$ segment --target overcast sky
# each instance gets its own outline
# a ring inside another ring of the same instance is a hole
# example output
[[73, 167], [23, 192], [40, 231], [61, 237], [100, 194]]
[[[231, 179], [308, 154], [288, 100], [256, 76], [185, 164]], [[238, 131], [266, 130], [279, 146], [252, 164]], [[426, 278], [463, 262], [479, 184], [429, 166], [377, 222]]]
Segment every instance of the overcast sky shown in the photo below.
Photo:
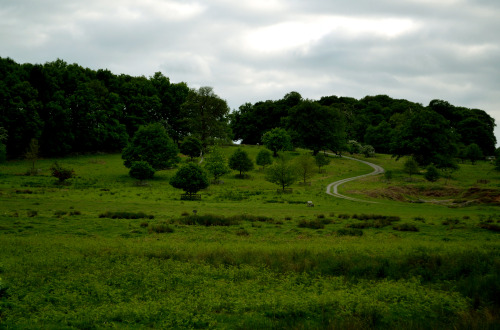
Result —
[[[217, 0], [195, 1], [143, 0], [1, 0], [0, 5], [0, 57], [9, 57], [19, 63], [43, 63], [59, 59], [94, 69], [106, 68], [117, 74], [123, 73], [149, 77], [159, 70], [173, 82], [185, 81], [191, 87], [209, 86], [235, 110], [244, 103], [279, 99], [291, 91], [297, 91], [305, 98], [315, 99], [331, 95], [361, 98], [367, 95], [385, 94], [395, 98], [403, 98], [426, 105], [433, 99], [443, 99], [454, 105], [485, 110], [500, 124], [500, 0], [494, 0], [261, 0]], [[494, 132], [500, 141], [500, 127]]]

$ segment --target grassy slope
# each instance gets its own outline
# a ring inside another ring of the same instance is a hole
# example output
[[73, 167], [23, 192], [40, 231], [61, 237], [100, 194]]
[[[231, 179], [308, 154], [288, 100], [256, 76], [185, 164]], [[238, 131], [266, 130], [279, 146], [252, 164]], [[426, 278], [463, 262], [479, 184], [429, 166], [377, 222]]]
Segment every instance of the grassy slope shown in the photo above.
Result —
[[[172, 327], [359, 327], [363, 326], [396, 327], [401, 324], [417, 327], [454, 325], [493, 326], [497, 320], [495, 300], [487, 291], [497, 293], [499, 254], [498, 234], [477, 227], [482, 220], [498, 221], [500, 212], [496, 206], [479, 205], [457, 208], [431, 204], [413, 204], [384, 199], [375, 204], [336, 199], [323, 193], [327, 184], [335, 180], [369, 172], [369, 166], [343, 159], [333, 159], [326, 172], [313, 177], [311, 186], [294, 185], [294, 193], [289, 195], [276, 194], [276, 186], [263, 180], [263, 172], [255, 169], [246, 180], [235, 178], [234, 173], [224, 177], [224, 185], [208, 187], [201, 202], [180, 202], [180, 192], [167, 183], [175, 170], [158, 172], [148, 186], [136, 186], [123, 166], [119, 155], [100, 155], [60, 159], [61, 164], [74, 168], [78, 176], [70, 186], [56, 186], [46, 170], [54, 160], [39, 160], [40, 176], [21, 176], [28, 166], [23, 160], [0, 166], [0, 294], [0, 325], [34, 328], [56, 326], [70, 327], [141, 326]], [[420, 185], [443, 187], [444, 183], [407, 182], [399, 169], [402, 165], [383, 155], [372, 160], [395, 173], [391, 184], [378, 177], [342, 185], [341, 193], [363, 192], [355, 196], [368, 199], [363, 191], [385, 189], [389, 186]], [[341, 236], [338, 231], [360, 220], [339, 218], [339, 214], [364, 214], [399, 216], [400, 222], [418, 226], [419, 232], [400, 232], [388, 227], [363, 229], [363, 236]], [[236, 215], [247, 214], [271, 217], [270, 221], [241, 221], [239, 225], [226, 227], [185, 226], [175, 220], [194, 209], [200, 214]], [[488, 170], [488, 163], [473, 166], [464, 165], [445, 186], [466, 189], [487, 175], [489, 188], [497, 189], [500, 177]], [[105, 211], [146, 212], [155, 218], [133, 220], [98, 218]], [[299, 220], [328, 220], [322, 229], [299, 228]], [[175, 232], [167, 234], [151, 232], [152, 225], [168, 224]], [[255, 160], [258, 147], [244, 147]], [[304, 206], [308, 199], [315, 203], [314, 209]], [[56, 216], [57, 211], [82, 213]], [[225, 148], [228, 156], [235, 148]]]

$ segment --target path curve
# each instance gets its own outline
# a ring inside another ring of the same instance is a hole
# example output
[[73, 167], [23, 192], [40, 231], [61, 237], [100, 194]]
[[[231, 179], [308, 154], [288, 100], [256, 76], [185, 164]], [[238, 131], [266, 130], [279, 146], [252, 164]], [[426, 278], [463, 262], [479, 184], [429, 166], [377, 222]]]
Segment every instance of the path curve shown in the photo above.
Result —
[[[360, 162], [368, 165], [372, 167], [374, 171], [370, 173], [354, 177], [343, 179], [329, 184], [326, 188], [326, 193], [335, 197], [346, 199], [348, 200], [360, 202], [377, 203], [377, 202], [363, 200], [343, 195], [338, 192], [338, 186], [351, 181], [359, 179], [364, 177], [376, 175], [384, 173], [384, 169], [380, 166], [366, 161], [346, 156], [341, 157], [344, 158]], [[329, 154], [332, 155], [334, 154]]]

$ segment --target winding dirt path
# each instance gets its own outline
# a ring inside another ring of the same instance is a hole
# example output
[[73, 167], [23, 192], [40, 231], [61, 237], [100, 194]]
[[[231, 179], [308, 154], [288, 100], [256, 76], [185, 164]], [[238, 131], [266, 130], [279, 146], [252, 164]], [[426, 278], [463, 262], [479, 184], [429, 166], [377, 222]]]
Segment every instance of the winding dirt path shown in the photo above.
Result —
[[326, 188], [326, 193], [335, 197], [346, 199], [348, 200], [360, 202], [377, 203], [377, 202], [363, 200], [343, 195], [338, 192], [338, 186], [347, 182], [359, 179], [364, 177], [376, 175], [384, 173], [384, 169], [382, 167], [372, 163], [354, 158], [346, 156], [341, 156], [344, 158], [360, 162], [368, 165], [372, 167], [374, 171], [367, 174], [362, 175], [354, 177], [343, 179], [329, 184]]

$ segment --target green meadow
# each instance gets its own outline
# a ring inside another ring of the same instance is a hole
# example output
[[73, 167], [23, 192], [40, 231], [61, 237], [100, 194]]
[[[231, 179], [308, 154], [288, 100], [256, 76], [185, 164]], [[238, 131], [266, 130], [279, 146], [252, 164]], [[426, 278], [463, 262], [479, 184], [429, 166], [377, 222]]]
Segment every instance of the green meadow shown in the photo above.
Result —
[[[367, 201], [357, 202], [336, 198], [325, 193], [326, 186], [334, 181], [371, 172], [372, 168], [356, 161], [335, 157], [305, 185], [294, 183], [292, 193], [280, 194], [278, 186], [264, 180], [264, 171], [257, 166], [242, 179], [233, 172], [222, 177], [223, 182], [201, 191], [202, 201], [181, 201], [182, 192], [168, 184], [176, 169], [156, 172], [154, 179], [142, 185], [130, 177], [119, 154], [71, 156], [56, 160], [62, 165], [73, 169], [77, 176], [60, 185], [48, 170], [56, 159], [37, 160], [38, 175], [25, 175], [31, 164], [23, 160], [0, 164], [0, 328], [11, 329], [131, 328], [328, 329], [495, 329], [500, 327], [500, 175], [488, 161], [460, 165], [460, 169], [431, 184], [420, 174], [410, 177], [402, 171], [404, 158], [398, 161], [385, 154], [366, 159], [392, 172], [392, 179], [379, 175], [347, 183], [339, 187], [339, 193]], [[260, 147], [245, 145], [244, 149], [254, 161]], [[237, 147], [226, 147], [222, 150], [229, 156]], [[307, 151], [297, 149], [291, 157]], [[314, 207], [306, 206], [312, 200]]]

